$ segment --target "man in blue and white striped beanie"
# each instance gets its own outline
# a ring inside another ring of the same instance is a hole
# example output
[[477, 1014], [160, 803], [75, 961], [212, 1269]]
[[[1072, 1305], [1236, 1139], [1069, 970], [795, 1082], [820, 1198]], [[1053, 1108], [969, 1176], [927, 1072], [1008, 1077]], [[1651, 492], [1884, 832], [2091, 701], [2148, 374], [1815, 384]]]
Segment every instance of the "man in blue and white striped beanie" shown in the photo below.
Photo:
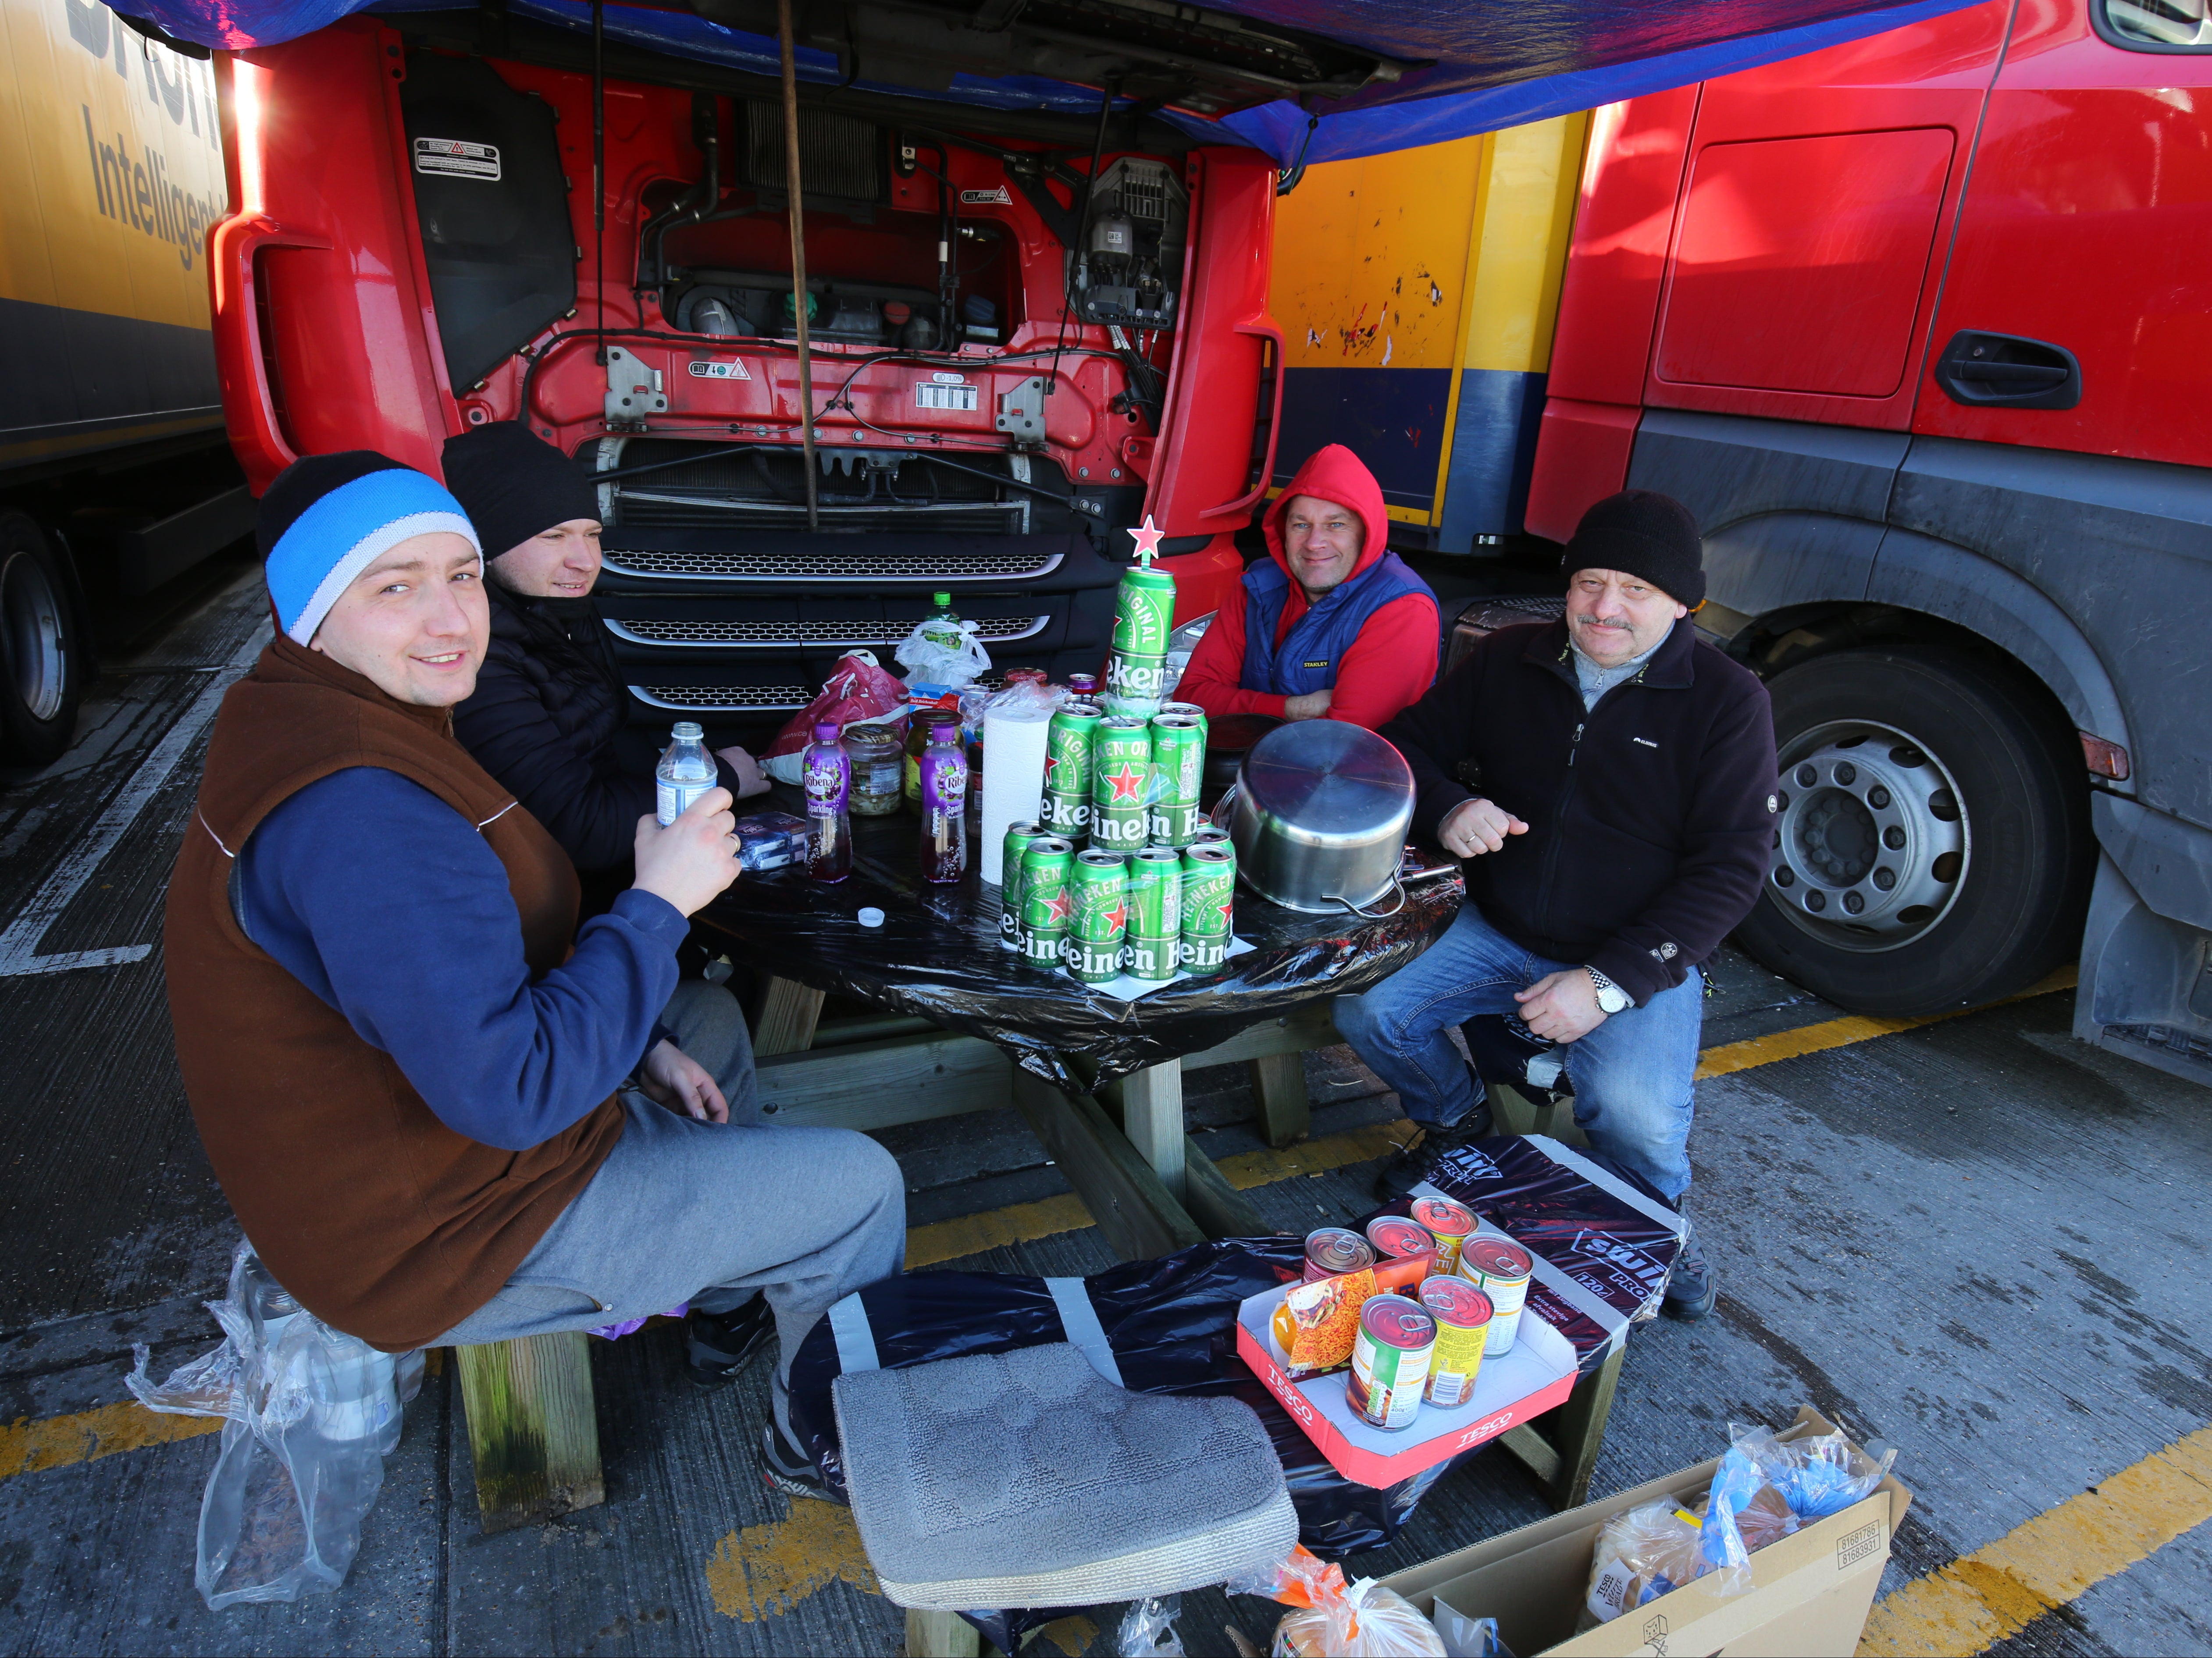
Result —
[[278, 476], [259, 504], [257, 536], [277, 624], [293, 641], [331, 657], [399, 701], [447, 708], [470, 695], [487, 647], [489, 622], [478, 538], [465, 510], [437, 481], [374, 452], [356, 451], [299, 459]]

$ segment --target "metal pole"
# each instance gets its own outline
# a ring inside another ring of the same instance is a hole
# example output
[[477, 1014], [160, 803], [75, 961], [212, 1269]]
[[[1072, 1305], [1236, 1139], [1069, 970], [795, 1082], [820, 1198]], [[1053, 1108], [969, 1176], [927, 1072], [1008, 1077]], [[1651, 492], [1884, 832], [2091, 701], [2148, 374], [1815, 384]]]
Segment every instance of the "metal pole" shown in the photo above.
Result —
[[782, 87], [782, 105], [798, 364], [802, 419], [801, 431], [809, 531], [818, 530], [818, 483], [813, 428], [813, 410], [803, 222], [803, 195], [791, 0], [776, 0]]

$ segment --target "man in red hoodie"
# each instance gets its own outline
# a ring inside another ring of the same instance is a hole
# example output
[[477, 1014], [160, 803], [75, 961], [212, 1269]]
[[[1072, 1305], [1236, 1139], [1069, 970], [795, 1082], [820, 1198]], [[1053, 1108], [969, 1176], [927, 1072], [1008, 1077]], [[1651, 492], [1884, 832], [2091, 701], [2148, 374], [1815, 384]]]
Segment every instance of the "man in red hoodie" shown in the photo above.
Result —
[[1174, 695], [1216, 717], [1260, 714], [1289, 721], [1328, 717], [1376, 729], [1423, 695], [1434, 679], [1439, 646], [1438, 606], [1427, 585], [1387, 548], [1387, 519], [1380, 489], [1368, 470], [1343, 446], [1329, 445], [1310, 458], [1265, 515], [1263, 529], [1271, 559], [1254, 564], [1243, 576], [1244, 602], [1223, 607], [1194, 651]]

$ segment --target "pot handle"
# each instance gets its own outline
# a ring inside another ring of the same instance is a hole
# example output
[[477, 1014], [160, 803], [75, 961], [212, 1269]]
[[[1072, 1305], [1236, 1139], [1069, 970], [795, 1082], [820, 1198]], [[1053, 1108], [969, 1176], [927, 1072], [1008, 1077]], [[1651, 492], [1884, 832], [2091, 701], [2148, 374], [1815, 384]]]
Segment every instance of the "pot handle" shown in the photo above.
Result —
[[1404, 883], [1397, 874], [1394, 873], [1391, 878], [1391, 884], [1396, 895], [1397, 902], [1390, 909], [1379, 911], [1357, 906], [1339, 896], [1334, 900], [1348, 911], [1364, 919], [1376, 920], [1386, 919], [1401, 912], [1404, 907], [1407, 895]]

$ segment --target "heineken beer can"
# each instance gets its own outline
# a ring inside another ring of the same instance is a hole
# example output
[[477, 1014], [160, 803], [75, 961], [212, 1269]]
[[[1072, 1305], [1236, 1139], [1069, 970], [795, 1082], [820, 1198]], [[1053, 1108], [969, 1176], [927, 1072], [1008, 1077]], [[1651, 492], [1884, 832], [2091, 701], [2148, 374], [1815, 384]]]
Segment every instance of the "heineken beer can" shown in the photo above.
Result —
[[1172, 627], [1176, 586], [1172, 574], [1145, 566], [1133, 566], [1124, 571], [1115, 592], [1115, 618], [1110, 642], [1115, 654], [1164, 659]]
[[1104, 693], [1110, 702], [1145, 704], [1148, 712], [1157, 709], [1164, 694], [1166, 675], [1164, 653], [1139, 653], [1124, 651], [1117, 647], [1109, 657]]
[[1182, 701], [1170, 701], [1163, 703], [1158, 712], [1162, 714], [1173, 714], [1187, 717], [1195, 721], [1200, 730], [1202, 747], [1210, 728], [1206, 714], [1198, 704]]
[[1152, 845], [1180, 848], [1190, 843], [1200, 825], [1200, 799], [1205, 755], [1203, 732], [1199, 724], [1188, 717], [1163, 712], [1151, 720], [1152, 785], [1148, 834]]
[[1222, 844], [1188, 847], [1181, 857], [1182, 872], [1181, 965], [1194, 972], [1211, 972], [1224, 964], [1233, 926], [1233, 899], [1236, 863], [1233, 849]]
[[1048, 834], [1076, 840], [1087, 833], [1090, 825], [1093, 740], [1102, 716], [1096, 705], [1070, 701], [1054, 712], [1048, 727], [1042, 822]]
[[1234, 847], [1233, 835], [1228, 829], [1202, 822], [1193, 835], [1190, 844], [1194, 846], [1218, 845], [1230, 847], [1233, 853]]
[[1152, 733], [1145, 720], [1133, 717], [1109, 716], [1099, 721], [1092, 752], [1092, 788], [1090, 837], [1092, 846], [1112, 852], [1132, 853], [1146, 845], [1149, 817], [1147, 798], [1151, 782]]
[[1056, 966], [1060, 965], [1073, 904], [1069, 889], [1075, 848], [1068, 839], [1049, 835], [1030, 842], [1023, 855], [1021, 942], [1024, 959], [1035, 965]]
[[1133, 977], [1148, 981], [1164, 981], [1172, 977], [1179, 966], [1182, 906], [1182, 863], [1177, 853], [1164, 847], [1151, 847], [1135, 853], [1127, 865], [1127, 896], [1129, 970]]
[[1126, 872], [1123, 859], [1111, 852], [1093, 848], [1075, 855], [1071, 884], [1072, 910], [1064, 950], [1066, 969], [1077, 979], [1091, 985], [1106, 982], [1120, 975], [1127, 928]]
[[1047, 836], [1042, 824], [1030, 822], [1009, 824], [1004, 841], [1000, 906], [1000, 944], [1003, 948], [1018, 950], [1022, 949], [1022, 913], [1023, 858], [1029, 846]]

